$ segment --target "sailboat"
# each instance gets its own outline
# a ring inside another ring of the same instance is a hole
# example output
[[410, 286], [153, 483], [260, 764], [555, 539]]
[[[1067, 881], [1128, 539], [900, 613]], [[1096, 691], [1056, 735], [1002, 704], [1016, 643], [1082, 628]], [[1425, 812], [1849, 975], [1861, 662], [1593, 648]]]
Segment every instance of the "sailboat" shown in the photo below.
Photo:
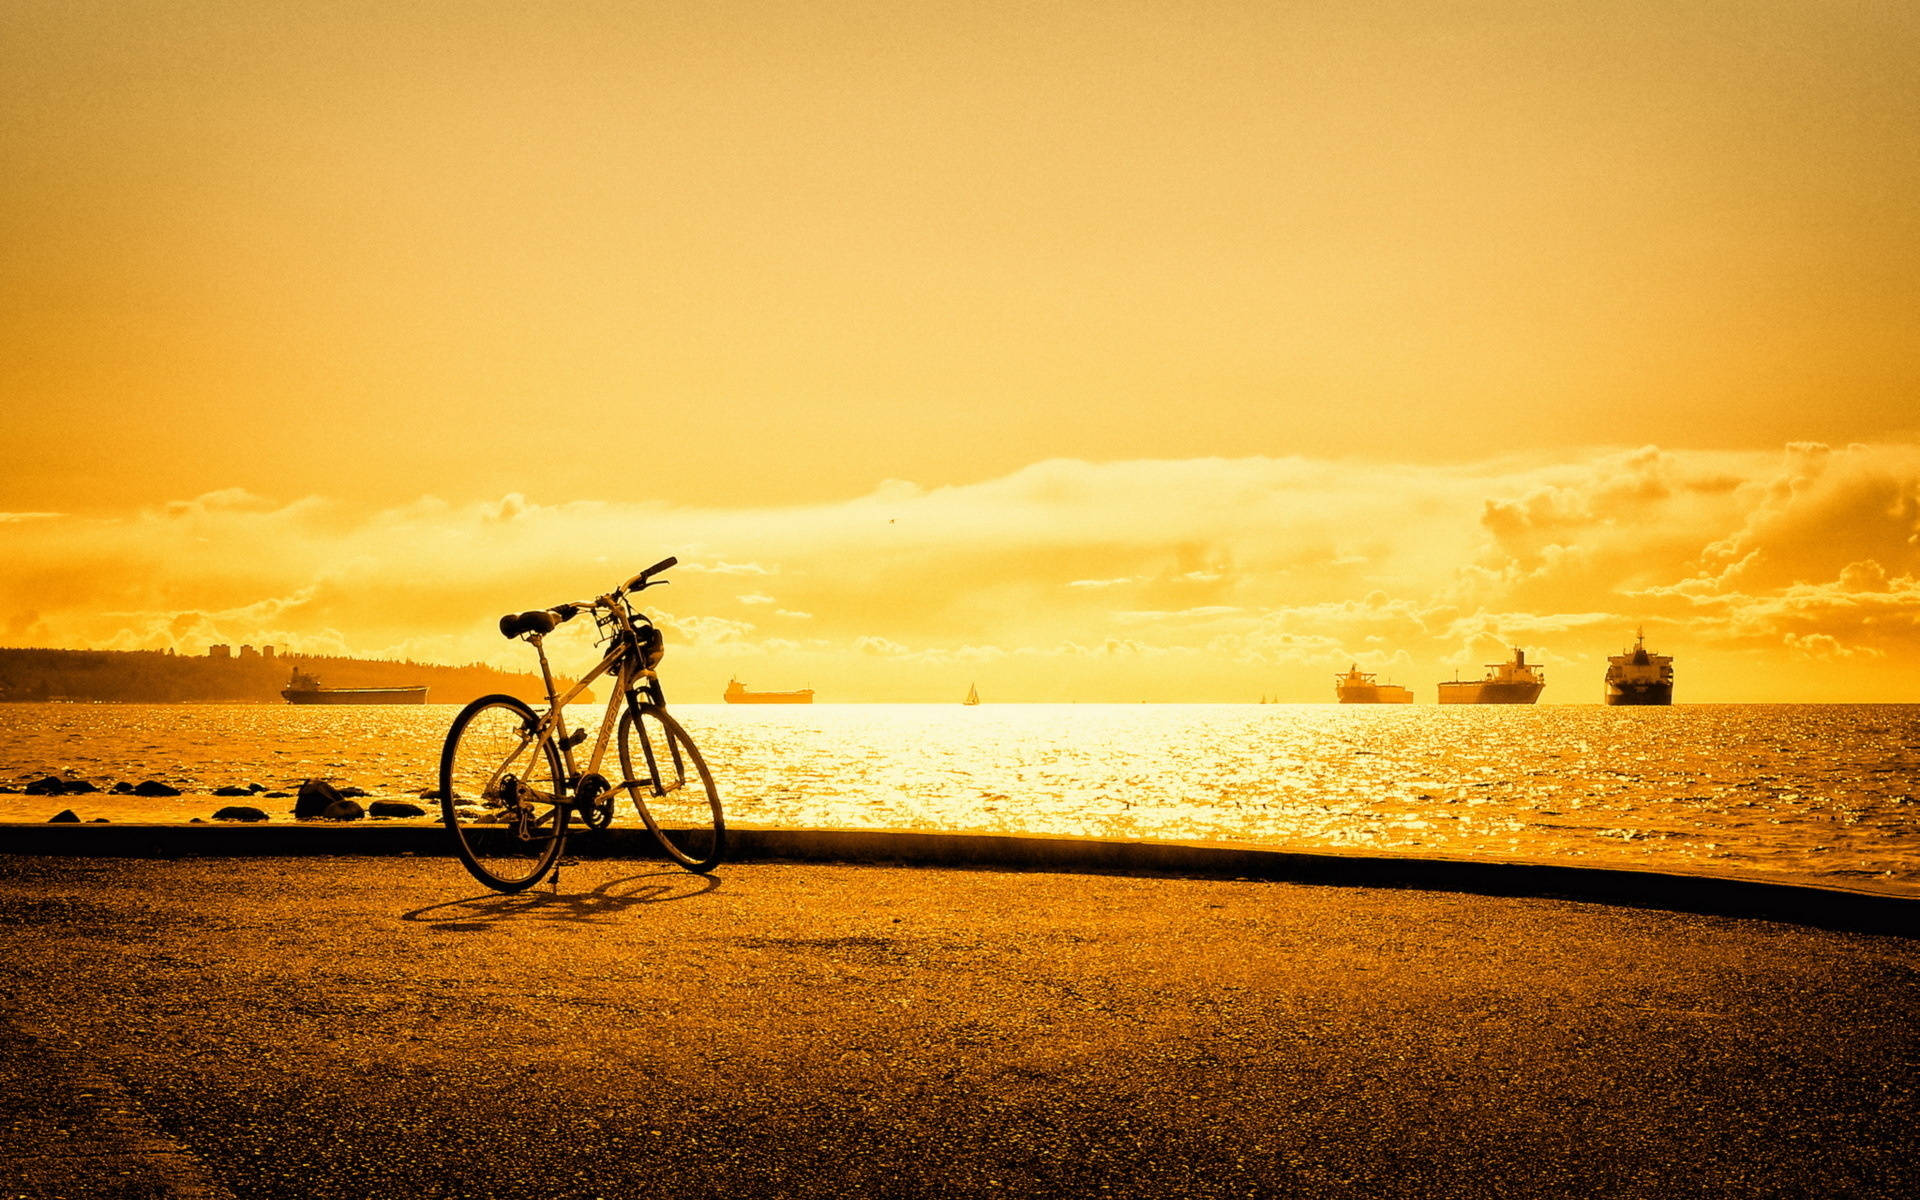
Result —
[[975, 706], [981, 703], [976, 686], [970, 684], [969, 690], [963, 704], [967, 706]]

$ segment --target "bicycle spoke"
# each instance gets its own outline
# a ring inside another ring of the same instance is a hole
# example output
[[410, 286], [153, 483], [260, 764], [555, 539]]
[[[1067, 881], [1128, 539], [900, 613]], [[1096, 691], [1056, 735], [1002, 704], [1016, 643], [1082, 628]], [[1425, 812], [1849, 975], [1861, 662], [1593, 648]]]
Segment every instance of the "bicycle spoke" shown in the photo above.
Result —
[[718, 864], [724, 852], [725, 832], [720, 802], [709, 771], [690, 738], [674, 718], [658, 707], [646, 705], [623, 715], [620, 733], [620, 753], [624, 783], [643, 820], [669, 855], [688, 869], [704, 872]]
[[[606, 647], [603, 662], [563, 697], [550, 697], [554, 709], [541, 719], [526, 702], [501, 694], [470, 702], [455, 719], [443, 747], [439, 790], [443, 820], [455, 836], [458, 855], [475, 878], [503, 892], [521, 891], [557, 871], [571, 816], [595, 831], [613, 822], [617, 792], [631, 796], [643, 821], [669, 855], [691, 871], [710, 871], [722, 858], [726, 838], [720, 802], [710, 772], [686, 731], [667, 713], [654, 669], [666, 647], [659, 626], [632, 605], [630, 597], [665, 580], [654, 578], [678, 562], [669, 556], [627, 580], [605, 596], [502, 617], [498, 623], [501, 634], [533, 645], [545, 678], [552, 678], [542, 640], [561, 623], [590, 612]], [[590, 773], [571, 780], [572, 750], [588, 735], [585, 726], [557, 742], [554, 732], [564, 728], [559, 708], [604, 673], [616, 686], [607, 713], [609, 723], [624, 700], [618, 739], [622, 782], [612, 786], [600, 775], [607, 724], [595, 745]]]
[[456, 836], [456, 847], [472, 875], [489, 886], [507, 892], [522, 890], [541, 879], [563, 849], [567, 816], [557, 756], [550, 743], [533, 738], [534, 715], [524, 703], [503, 695], [477, 701], [457, 717], [442, 755], [442, 818]]

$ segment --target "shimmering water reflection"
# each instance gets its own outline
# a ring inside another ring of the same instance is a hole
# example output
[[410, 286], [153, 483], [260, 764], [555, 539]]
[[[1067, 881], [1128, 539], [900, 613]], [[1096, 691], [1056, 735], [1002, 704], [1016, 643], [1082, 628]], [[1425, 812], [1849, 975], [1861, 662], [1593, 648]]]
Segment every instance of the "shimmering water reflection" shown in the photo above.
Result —
[[[1038, 705], [822, 705], [807, 707], [676, 706], [676, 711], [708, 755], [734, 822], [775, 827], [912, 828], [1232, 842], [1297, 848], [1482, 856], [1742, 873], [1779, 873], [1920, 893], [1920, 805], [1915, 798], [1920, 706], [1684, 706], [1662, 709], [1585, 707]], [[177, 801], [124, 802], [108, 816], [177, 820], [210, 812], [207, 790], [252, 779], [277, 788], [317, 775], [399, 797], [430, 787], [451, 708], [3, 705], [0, 714], [8, 748], [0, 780], [68, 770], [100, 780], [157, 778], [190, 790]], [[0, 816], [33, 820], [48, 801], [0, 795]]]

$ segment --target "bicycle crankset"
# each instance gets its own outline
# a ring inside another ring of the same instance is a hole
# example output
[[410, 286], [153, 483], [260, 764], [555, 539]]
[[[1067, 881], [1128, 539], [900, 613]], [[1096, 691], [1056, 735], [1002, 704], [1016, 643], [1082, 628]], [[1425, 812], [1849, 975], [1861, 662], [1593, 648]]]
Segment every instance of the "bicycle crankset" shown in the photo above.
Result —
[[574, 807], [582, 823], [590, 829], [597, 831], [606, 829], [612, 824], [615, 808], [615, 797], [609, 781], [597, 773], [590, 773], [580, 778], [575, 787]]

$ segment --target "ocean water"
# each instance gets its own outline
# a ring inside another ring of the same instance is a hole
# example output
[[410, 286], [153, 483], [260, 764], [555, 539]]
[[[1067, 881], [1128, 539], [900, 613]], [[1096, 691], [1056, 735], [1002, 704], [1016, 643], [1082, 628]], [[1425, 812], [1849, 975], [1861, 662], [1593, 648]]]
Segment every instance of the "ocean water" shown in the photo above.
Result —
[[[1600, 706], [956, 705], [675, 706], [714, 770], [731, 822], [769, 827], [908, 828], [1223, 842], [1299, 849], [1445, 855], [1777, 876], [1920, 894], [1920, 705], [1604, 707]], [[310, 776], [363, 787], [375, 798], [413, 798], [432, 785], [452, 706], [350, 707], [0, 704], [0, 784], [18, 787], [45, 774], [79, 775], [102, 785], [153, 778], [184, 789], [181, 798], [0, 796], [0, 820], [40, 821], [69, 806], [85, 818], [183, 822], [231, 802], [207, 794], [220, 785], [256, 783], [284, 792]], [[287, 798], [253, 801], [286, 821]]]

